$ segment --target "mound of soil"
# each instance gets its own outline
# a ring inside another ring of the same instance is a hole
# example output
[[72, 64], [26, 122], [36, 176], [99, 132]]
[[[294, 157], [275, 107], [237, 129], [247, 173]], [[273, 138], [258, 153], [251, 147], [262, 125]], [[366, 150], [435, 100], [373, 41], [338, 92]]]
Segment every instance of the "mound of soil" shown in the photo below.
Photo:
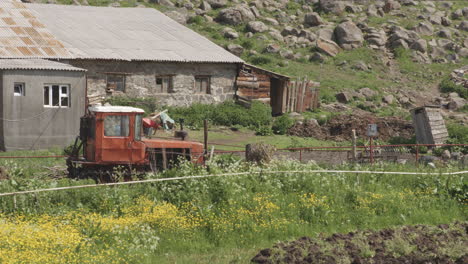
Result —
[[296, 124], [289, 129], [288, 134], [291, 135], [303, 137], [311, 137], [323, 140], [344, 141], [351, 140], [352, 130], [355, 129], [358, 138], [363, 138], [367, 137], [366, 133], [368, 124], [374, 123], [377, 124], [379, 134], [377, 138], [385, 141], [394, 137], [411, 138], [414, 134], [414, 129], [411, 122], [402, 119], [397, 117], [378, 117], [368, 114], [353, 114], [349, 115], [338, 115], [333, 117], [324, 125], [320, 126], [312, 122], [305, 122], [302, 124]]
[[402, 263], [425, 264], [429, 263], [452, 264], [468, 263], [468, 223], [456, 223], [449, 225], [429, 226], [425, 225], [407, 226], [394, 229], [386, 229], [379, 231], [369, 231], [351, 232], [347, 234], [334, 234], [328, 237], [320, 237], [316, 239], [306, 237], [287, 243], [279, 243], [268, 249], [261, 250], [251, 261], [255, 263], [348, 263], [356, 264], [375, 263]]

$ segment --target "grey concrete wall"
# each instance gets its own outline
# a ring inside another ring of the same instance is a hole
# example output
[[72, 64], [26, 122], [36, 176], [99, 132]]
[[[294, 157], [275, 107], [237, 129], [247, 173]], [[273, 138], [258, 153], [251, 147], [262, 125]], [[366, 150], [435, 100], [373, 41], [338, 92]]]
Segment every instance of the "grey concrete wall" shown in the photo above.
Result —
[[[208, 103], [218, 103], [234, 97], [235, 91], [235, 80], [238, 69], [236, 64], [183, 63], [147, 62], [105, 61], [99, 60], [71, 60], [67, 62], [74, 66], [87, 69], [88, 85], [88, 95], [106, 95], [106, 79], [107, 73], [126, 73], [126, 94], [133, 97], [154, 97], [159, 104], [168, 105], [186, 106], [195, 102]], [[173, 75], [173, 93], [158, 93], [156, 90], [156, 75]], [[204, 75], [211, 76], [211, 94], [200, 94], [195, 92], [195, 75]]]
[[[84, 72], [30, 70], [9, 70], [2, 72], [2, 109], [3, 113], [2, 117], [3, 135], [1, 139], [3, 144], [4, 150], [32, 149], [44, 149], [54, 147], [62, 147], [71, 144], [79, 132], [80, 117], [84, 114], [86, 76]], [[44, 84], [70, 84], [70, 108], [49, 108], [44, 106], [43, 89]], [[26, 92], [24, 96], [14, 96], [13, 94], [15, 81], [25, 83]]]

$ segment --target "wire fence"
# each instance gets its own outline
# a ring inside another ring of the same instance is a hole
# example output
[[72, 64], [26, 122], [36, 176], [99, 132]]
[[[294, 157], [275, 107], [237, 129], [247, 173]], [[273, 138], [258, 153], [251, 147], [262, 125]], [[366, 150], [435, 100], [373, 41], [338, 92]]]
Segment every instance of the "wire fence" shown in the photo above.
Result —
[[430, 173], [432, 172], [406, 172], [384, 171], [368, 171], [346, 170], [296, 170], [292, 171], [263, 171], [249, 172], [229, 173], [219, 174], [197, 175], [186, 176], [166, 178], [161, 178], [142, 180], [106, 183], [70, 186], [51, 188], [41, 189], [4, 193], [0, 193], [0, 197], [44, 192], [68, 190], [99, 187], [112, 186], [131, 185], [136, 184], [151, 183], [182, 180], [197, 179], [215, 177], [238, 176], [258, 174], [267, 175], [298, 173], [311, 175], [319, 173], [341, 173], [364, 174], [375, 174], [398, 175], [439, 175], [443, 176], [468, 174], [468, 171], [446, 172]]

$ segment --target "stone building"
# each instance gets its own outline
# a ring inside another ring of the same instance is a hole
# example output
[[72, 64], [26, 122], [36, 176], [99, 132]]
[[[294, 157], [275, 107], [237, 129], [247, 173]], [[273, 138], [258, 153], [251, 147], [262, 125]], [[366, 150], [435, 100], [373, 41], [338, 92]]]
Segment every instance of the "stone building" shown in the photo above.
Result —
[[98, 96], [102, 97], [123, 94], [138, 97], [154, 97], [162, 105], [188, 105], [194, 102], [215, 103], [234, 98], [236, 76], [243, 61], [207, 39], [152, 8], [121, 8], [41, 4], [25, 4], [15, 0], [2, 0], [0, 6], [4, 23], [0, 23], [0, 58], [38, 58], [54, 60], [87, 70], [87, 86], [88, 96]]

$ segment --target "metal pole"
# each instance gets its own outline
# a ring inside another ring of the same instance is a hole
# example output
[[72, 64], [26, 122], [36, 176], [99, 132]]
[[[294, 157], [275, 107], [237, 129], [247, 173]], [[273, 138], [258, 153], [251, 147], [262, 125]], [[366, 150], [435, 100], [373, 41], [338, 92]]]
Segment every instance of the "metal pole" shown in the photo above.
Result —
[[370, 137], [370, 162], [372, 165], [374, 161], [373, 150], [373, 137]]
[[419, 162], [418, 164], [419, 158], [419, 145], [416, 145], [416, 153], [415, 160], [417, 168], [418, 166]]
[[300, 149], [299, 155], [300, 153], [299, 159], [301, 163], [302, 161], [302, 149]]
[[208, 152], [208, 120], [205, 119], [204, 122], [204, 154], [206, 160], [206, 155]]
[[357, 157], [356, 142], [357, 141], [356, 136], [356, 131], [354, 128], [352, 131], [352, 157], [354, 162], [358, 161], [357, 160]]

